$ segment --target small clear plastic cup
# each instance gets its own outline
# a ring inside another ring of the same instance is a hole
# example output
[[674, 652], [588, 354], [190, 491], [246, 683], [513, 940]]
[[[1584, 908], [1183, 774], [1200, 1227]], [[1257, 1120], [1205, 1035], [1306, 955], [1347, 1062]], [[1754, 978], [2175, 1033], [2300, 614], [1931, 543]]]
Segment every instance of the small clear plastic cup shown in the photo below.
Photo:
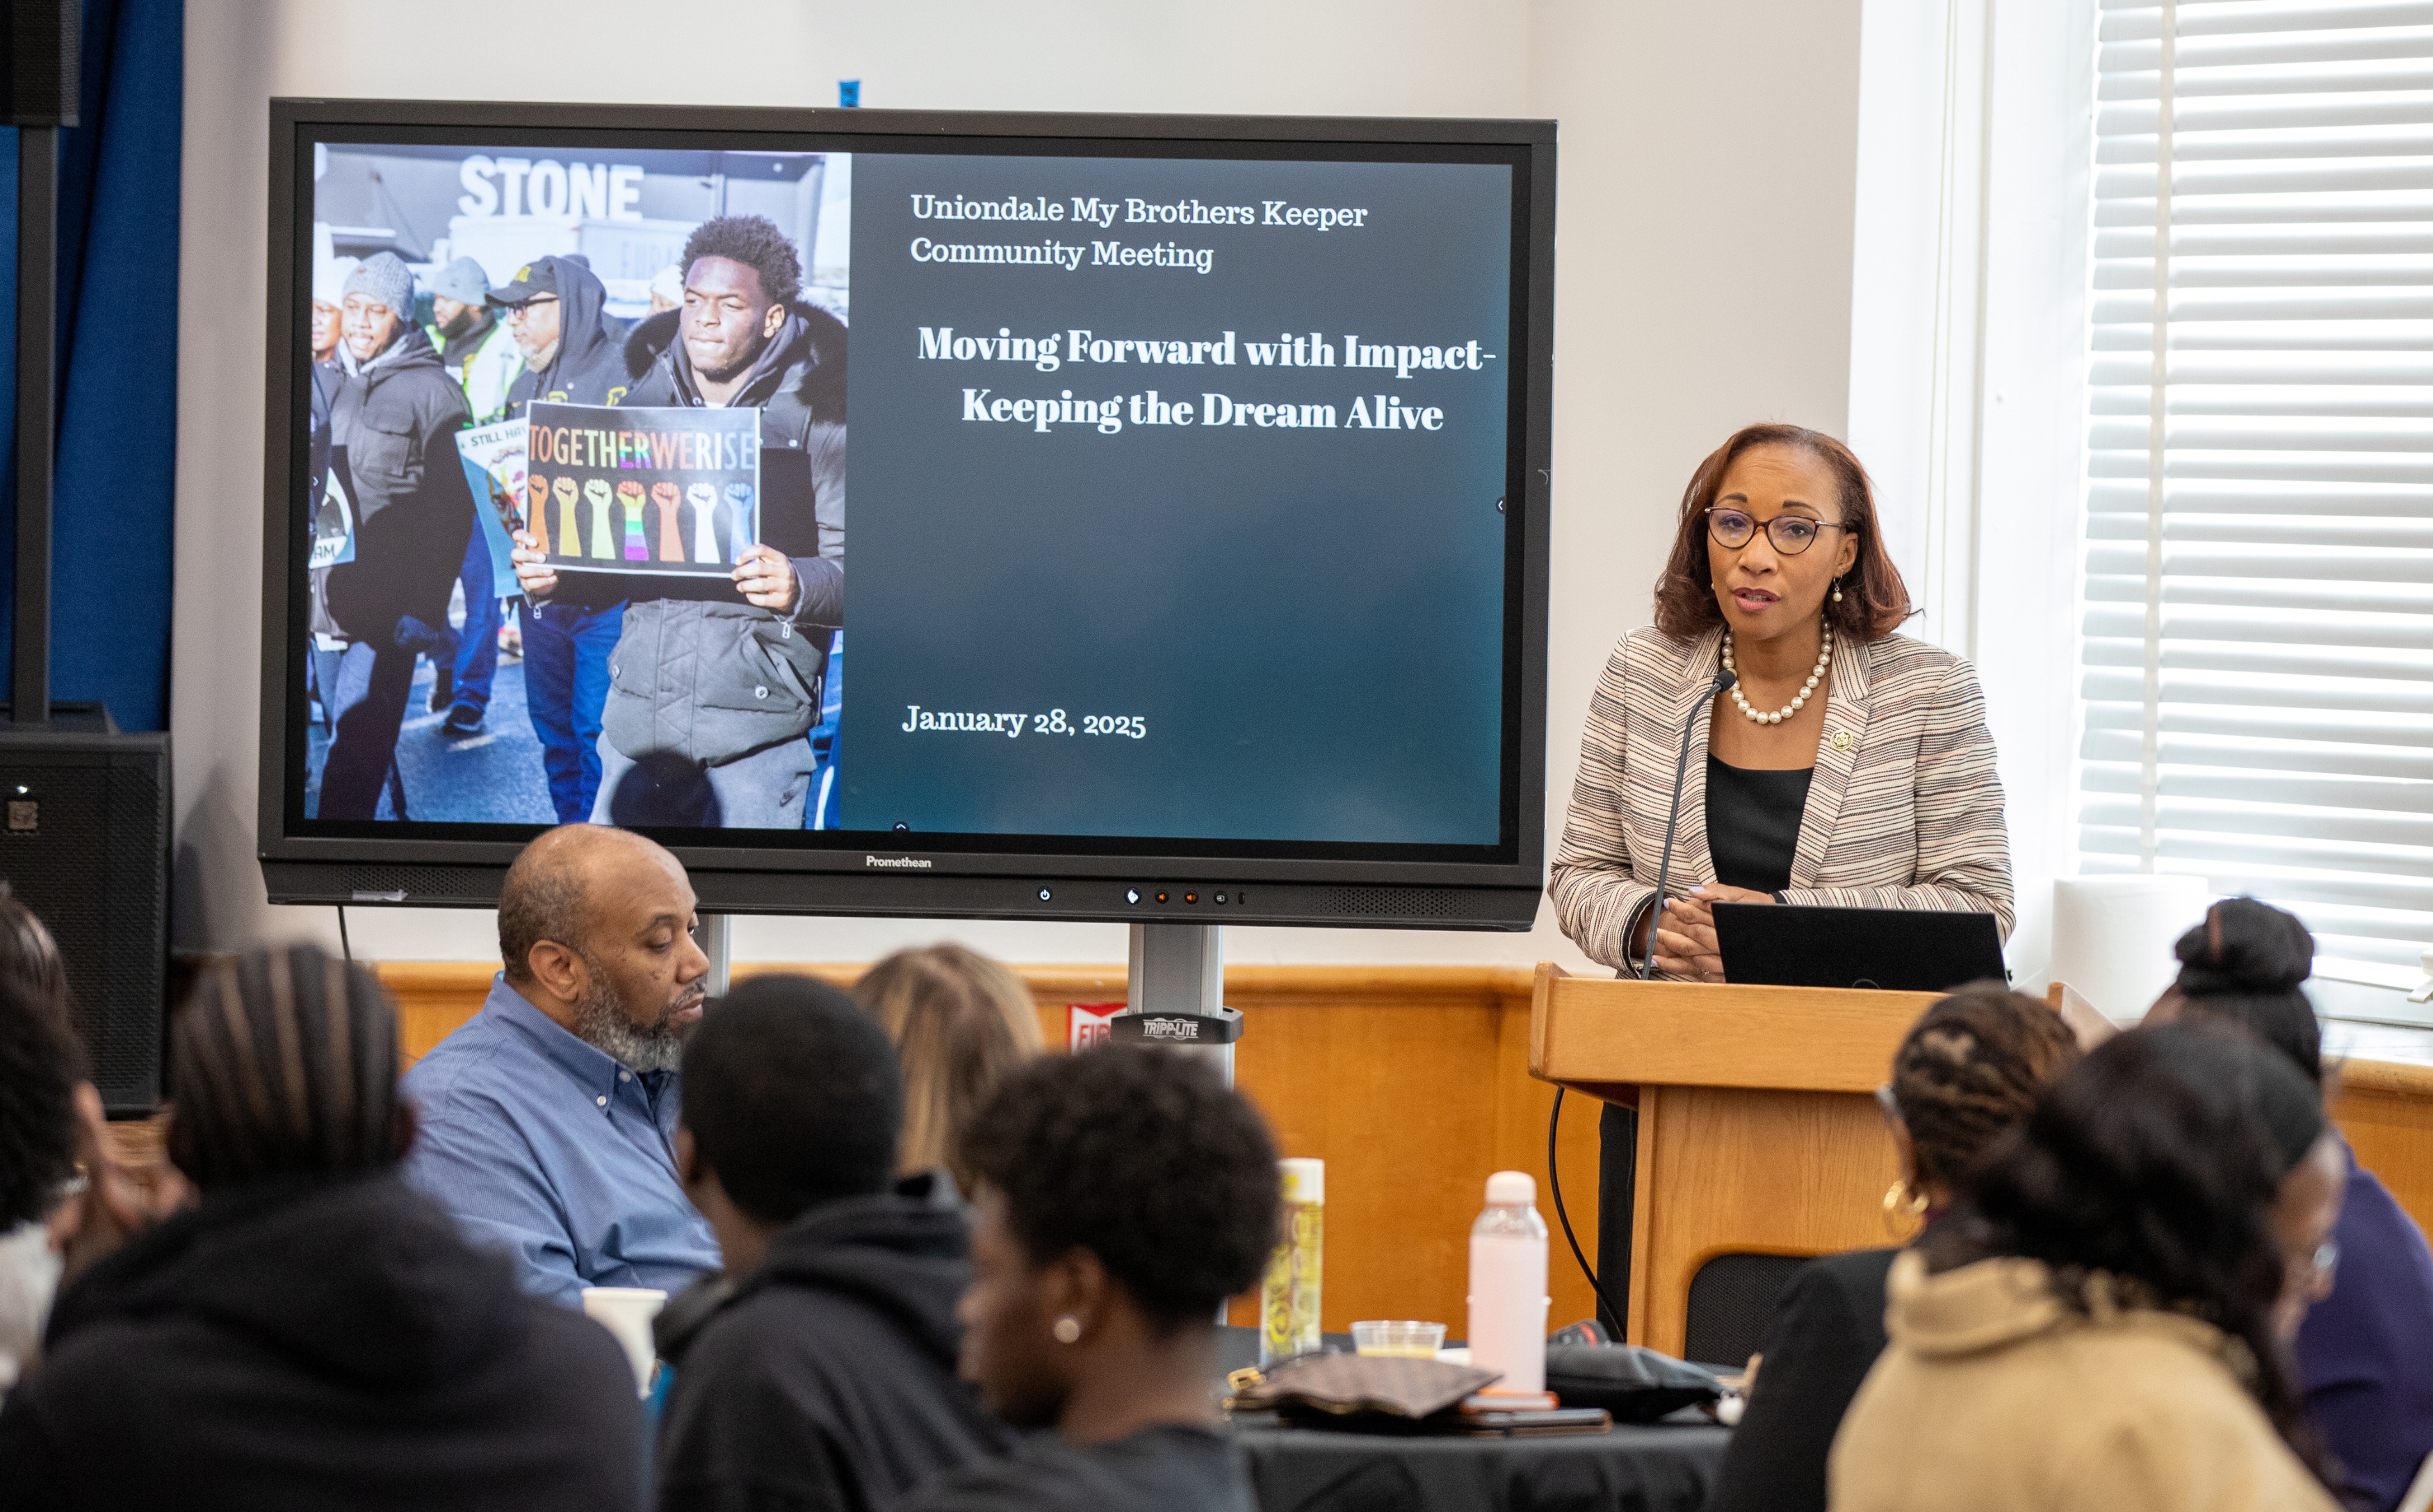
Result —
[[1445, 1324], [1418, 1320], [1356, 1320], [1351, 1327], [1359, 1355], [1434, 1359], [1447, 1333]]

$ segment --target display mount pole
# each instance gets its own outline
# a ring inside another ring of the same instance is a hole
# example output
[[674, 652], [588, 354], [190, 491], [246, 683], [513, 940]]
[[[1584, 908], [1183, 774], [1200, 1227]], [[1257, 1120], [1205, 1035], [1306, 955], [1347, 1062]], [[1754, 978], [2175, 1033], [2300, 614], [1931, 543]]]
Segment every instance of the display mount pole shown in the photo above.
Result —
[[1234, 1080], [1234, 1047], [1242, 1033], [1242, 1013], [1223, 1005], [1222, 928], [1216, 926], [1136, 924], [1131, 926], [1127, 1007], [1109, 1022], [1110, 1038], [1162, 1045], [1202, 1057], [1216, 1066], [1228, 1087]]
[[699, 943], [708, 960], [709, 964], [706, 989], [707, 995], [714, 998], [725, 995], [729, 990], [730, 981], [732, 916], [720, 913], [703, 913], [698, 916], [700, 928]]

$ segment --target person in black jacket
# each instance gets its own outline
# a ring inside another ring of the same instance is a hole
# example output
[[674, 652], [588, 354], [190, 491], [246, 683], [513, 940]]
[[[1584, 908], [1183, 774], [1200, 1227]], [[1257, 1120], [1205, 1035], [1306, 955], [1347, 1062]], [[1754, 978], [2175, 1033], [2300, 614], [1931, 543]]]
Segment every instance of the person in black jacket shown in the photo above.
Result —
[[845, 327], [832, 315], [800, 300], [800, 258], [782, 231], [763, 216], [737, 215], [703, 222], [684, 247], [684, 305], [642, 321], [626, 346], [633, 386], [617, 402], [626, 406], [759, 408], [761, 500], [757, 543], [740, 554], [729, 580], [554, 570], [531, 539], [519, 540], [518, 575], [529, 597], [553, 605], [627, 603], [604, 722], [595, 822], [624, 824], [699, 824], [703, 792], [716, 799], [713, 825], [801, 830], [816, 762], [806, 737], [820, 719], [827, 644], [843, 619]]
[[1258, 1281], [1280, 1230], [1280, 1189], [1274, 1144], [1260, 1115], [1202, 1062], [1143, 1046], [1111, 1046], [1035, 1061], [1004, 1081], [964, 1135], [963, 1152], [979, 1183], [973, 1240], [975, 1278], [959, 1309], [966, 1328], [960, 1368], [998, 1416], [1019, 1428], [1048, 1428], [1003, 1461], [945, 1473], [905, 1499], [900, 1512], [1251, 1512], [1254, 1504], [1240, 1449], [1224, 1434], [1216, 1404], [1216, 1308]]
[[354, 557], [331, 569], [326, 584], [327, 610], [349, 640], [335, 677], [336, 728], [320, 780], [318, 818], [372, 820], [393, 759], [418, 654], [452, 643], [446, 617], [473, 502], [453, 438], [470, 420], [464, 391], [450, 379], [424, 332], [413, 322], [414, 284], [411, 273], [394, 254], [381, 253], [356, 269], [346, 281], [340, 354], [344, 372], [332, 410], [332, 462], [355, 507]]
[[412, 1117], [397, 1095], [397, 1027], [382, 990], [367, 972], [298, 945], [214, 966], [172, 1025], [170, 1157], [202, 1193], [199, 1204], [141, 1232], [67, 1286], [53, 1307], [43, 1365], [0, 1408], [0, 1505], [110, 1509], [638, 1509], [642, 1488], [641, 1411], [621, 1349], [594, 1322], [518, 1292], [503, 1259], [469, 1249], [444, 1215], [394, 1180], [392, 1167], [411, 1137]]
[[886, 1504], [931, 1473], [1004, 1453], [1010, 1438], [955, 1379], [955, 1302], [969, 1277], [964, 1219], [951, 1181], [932, 1172], [891, 1188], [902, 1098], [894, 1055], [884, 1032], [840, 991], [806, 978], [773, 976], [740, 985], [694, 1031], [683, 1055], [685, 1099], [676, 1152], [689, 1193], [718, 1232], [727, 1271], [681, 1297], [660, 1319], [659, 1351], [675, 1369], [661, 1436], [656, 1483], [661, 1512], [856, 1512]]
[[[528, 715], [542, 748], [544, 769], [557, 824], [589, 820], [600, 785], [599, 736], [608, 688], [608, 668], [621, 627], [623, 602], [614, 596], [590, 604], [570, 598], [563, 603], [523, 600], [524, 675]], [[581, 258], [547, 256], [519, 268], [514, 278], [486, 296], [490, 304], [507, 311], [510, 331], [524, 354], [524, 367], [507, 392], [508, 416], [526, 419], [533, 400], [592, 405], [613, 405], [623, 397], [631, 381], [622, 357], [625, 325], [605, 313], [606, 289]]]
[[[1963, 988], [1931, 1006], [1912, 1028], [1894, 1058], [1891, 1082], [1880, 1090], [1903, 1176], [1884, 1198], [1888, 1223], [1897, 1215], [1924, 1217], [1930, 1230], [1963, 1192], [1966, 1176], [2001, 1135], [2026, 1118], [2041, 1090], [2080, 1060], [2079, 1046], [2060, 1015], [2043, 1003], [1990, 980]], [[1827, 1456], [1846, 1411], [1885, 1345], [1886, 1282], [1897, 1249], [1878, 1249], [1821, 1257], [1795, 1271], [1770, 1316], [1744, 1415], [1728, 1445], [1706, 1505], [1712, 1512], [1823, 1512], [1827, 1504]]]

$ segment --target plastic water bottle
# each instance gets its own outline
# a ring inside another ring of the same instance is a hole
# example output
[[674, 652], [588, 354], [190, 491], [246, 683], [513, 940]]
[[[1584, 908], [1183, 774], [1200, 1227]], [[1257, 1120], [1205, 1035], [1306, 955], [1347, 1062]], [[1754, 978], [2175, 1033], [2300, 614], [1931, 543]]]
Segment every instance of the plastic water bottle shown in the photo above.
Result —
[[1472, 1366], [1501, 1374], [1491, 1389], [1537, 1393], [1544, 1389], [1545, 1332], [1550, 1301], [1547, 1291], [1548, 1230], [1534, 1206], [1535, 1179], [1527, 1172], [1503, 1171], [1491, 1175], [1486, 1185], [1487, 1206], [1473, 1225], [1470, 1243], [1468, 1344]]

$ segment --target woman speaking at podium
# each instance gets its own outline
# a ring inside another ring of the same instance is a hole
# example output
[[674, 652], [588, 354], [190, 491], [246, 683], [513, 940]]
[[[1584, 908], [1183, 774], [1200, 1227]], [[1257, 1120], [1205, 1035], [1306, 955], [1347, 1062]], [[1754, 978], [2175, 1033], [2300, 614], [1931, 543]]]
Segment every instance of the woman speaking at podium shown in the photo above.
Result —
[[[1913, 613], [1906, 589], [1884, 547], [1865, 470], [1841, 441], [1793, 425], [1766, 424], [1743, 429], [1699, 465], [1683, 497], [1676, 538], [1656, 592], [1655, 626], [1631, 632], [1613, 652], [1591, 704], [1575, 787], [1552, 874], [1551, 893], [1562, 931], [1594, 960], [1636, 976], [1652, 939], [1655, 974], [1673, 980], [1723, 981], [1710, 905], [1721, 902], [1991, 911], [2006, 939], [2013, 921], [2013, 894], [2000, 788], [1979, 686], [1964, 659], [1893, 631]], [[1678, 816], [1661, 912], [1655, 892], [1678, 782]], [[1725, 671], [1738, 679], [1727, 691], [1715, 690]]]

